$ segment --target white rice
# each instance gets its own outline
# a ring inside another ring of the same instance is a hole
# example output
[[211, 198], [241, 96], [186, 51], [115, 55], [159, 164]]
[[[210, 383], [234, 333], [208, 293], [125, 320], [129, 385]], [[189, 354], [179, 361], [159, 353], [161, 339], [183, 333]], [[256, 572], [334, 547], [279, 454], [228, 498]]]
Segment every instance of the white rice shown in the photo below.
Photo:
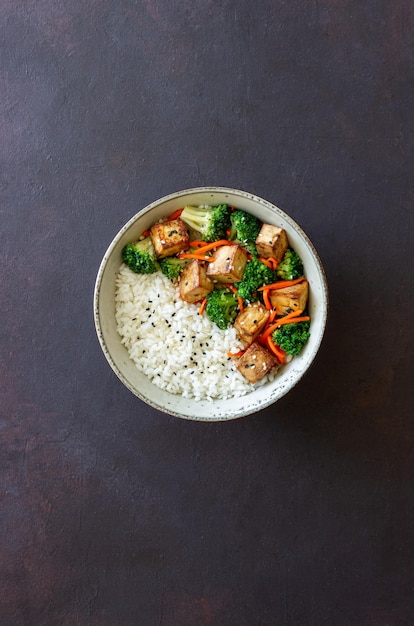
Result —
[[223, 331], [210, 321], [206, 314], [198, 315], [199, 305], [189, 304], [179, 298], [177, 287], [160, 272], [149, 275], [136, 274], [123, 264], [117, 277], [115, 298], [117, 328], [122, 340], [137, 368], [161, 389], [190, 398], [212, 400], [216, 398], [225, 399], [243, 395], [275, 378], [277, 368], [253, 386], [235, 368], [235, 359], [227, 357], [228, 352], [236, 352], [244, 348], [237, 336], [236, 330], [232, 327]]

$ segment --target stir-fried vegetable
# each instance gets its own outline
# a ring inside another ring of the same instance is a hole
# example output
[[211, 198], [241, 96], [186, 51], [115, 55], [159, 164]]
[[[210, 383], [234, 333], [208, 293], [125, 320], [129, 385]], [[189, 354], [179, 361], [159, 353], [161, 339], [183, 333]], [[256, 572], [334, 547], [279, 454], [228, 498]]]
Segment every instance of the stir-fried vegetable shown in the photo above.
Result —
[[[301, 258], [289, 244], [286, 232], [281, 228], [266, 224], [247, 212], [224, 205], [212, 207], [187, 206], [174, 212], [170, 217], [144, 232], [142, 240], [125, 245], [122, 254], [123, 261], [136, 273], [153, 273], [159, 270], [179, 286], [180, 297], [187, 302], [197, 304], [199, 315], [205, 314], [223, 331], [233, 324], [246, 345], [245, 349], [229, 355], [239, 360], [236, 368], [253, 384], [273, 367], [300, 353], [310, 336], [310, 317], [307, 313], [308, 286]], [[247, 373], [247, 368], [254, 368], [264, 371]]]

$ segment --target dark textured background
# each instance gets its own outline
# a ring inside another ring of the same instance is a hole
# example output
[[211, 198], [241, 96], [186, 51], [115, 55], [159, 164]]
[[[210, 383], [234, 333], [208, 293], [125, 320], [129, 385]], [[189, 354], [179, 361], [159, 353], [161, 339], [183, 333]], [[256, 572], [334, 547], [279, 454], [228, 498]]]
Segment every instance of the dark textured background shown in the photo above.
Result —
[[[413, 254], [414, 7], [410, 0], [284, 0], [223, 0], [4, 0], [0, 3], [1, 53], [1, 249], [1, 396], [0, 625], [7, 626], [410, 626], [414, 623], [414, 575]], [[273, 407], [238, 421], [220, 424], [185, 422], [148, 408], [121, 385], [103, 357], [93, 328], [92, 293], [99, 263], [114, 234], [133, 214], [160, 196], [188, 187], [214, 184], [252, 191], [276, 204], [296, 219], [315, 243], [328, 273], [331, 301], [329, 326], [317, 361], [299, 385]]]

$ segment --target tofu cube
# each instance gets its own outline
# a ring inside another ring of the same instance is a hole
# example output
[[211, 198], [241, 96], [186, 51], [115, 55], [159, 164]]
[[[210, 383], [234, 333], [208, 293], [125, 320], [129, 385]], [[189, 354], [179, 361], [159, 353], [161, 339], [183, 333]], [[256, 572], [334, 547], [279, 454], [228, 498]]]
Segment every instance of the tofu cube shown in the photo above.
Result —
[[200, 262], [194, 259], [184, 267], [180, 274], [179, 287], [180, 296], [185, 302], [194, 303], [203, 299], [212, 291], [214, 287], [213, 283], [206, 275], [206, 266], [204, 262]]
[[296, 310], [304, 310], [307, 304], [309, 289], [308, 280], [303, 280], [303, 281], [292, 286], [274, 290], [270, 290], [269, 297], [272, 306], [276, 311], [277, 315], [283, 315]]
[[259, 302], [256, 302], [245, 307], [238, 315], [234, 323], [234, 325], [240, 336], [241, 340], [247, 344], [252, 344], [264, 327], [270, 315], [269, 311]]
[[216, 249], [215, 253], [213, 255], [214, 261], [210, 262], [207, 269], [207, 276], [216, 282], [231, 283], [240, 282], [243, 276], [247, 261], [247, 252], [239, 246], [235, 245], [225, 245]]
[[278, 360], [265, 348], [256, 342], [249, 346], [243, 355], [238, 360], [236, 366], [240, 372], [250, 383], [254, 384], [260, 380], [275, 367], [279, 365]]
[[157, 257], [162, 258], [174, 255], [189, 248], [189, 237], [186, 224], [180, 218], [176, 219], [157, 223], [152, 226], [150, 230], [150, 235], [155, 251]]
[[276, 258], [278, 262], [280, 262], [289, 246], [288, 238], [285, 230], [276, 226], [267, 224], [263, 224], [256, 239], [256, 245], [259, 255], [260, 256], [266, 258], [272, 257]]

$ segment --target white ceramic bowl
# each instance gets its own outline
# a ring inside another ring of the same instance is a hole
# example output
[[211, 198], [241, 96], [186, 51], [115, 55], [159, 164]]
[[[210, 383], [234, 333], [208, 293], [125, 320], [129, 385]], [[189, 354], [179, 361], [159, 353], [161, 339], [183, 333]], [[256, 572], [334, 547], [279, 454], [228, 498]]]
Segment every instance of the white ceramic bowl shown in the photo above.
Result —
[[[97, 275], [94, 296], [94, 317], [97, 334], [103, 351], [114, 372], [129, 390], [149, 405], [168, 414], [187, 419], [206, 421], [218, 421], [234, 419], [254, 413], [274, 403], [295, 386], [309, 368], [317, 353], [325, 330], [328, 308], [328, 294], [325, 274], [320, 260], [314, 247], [307, 236], [293, 219], [268, 201], [244, 191], [217, 187], [200, 187], [181, 191], [164, 197], [148, 205], [126, 223], [115, 237], [105, 254]], [[281, 369], [275, 380], [241, 397], [225, 400], [203, 401], [187, 399], [160, 389], [151, 383], [146, 376], [140, 373], [130, 358], [117, 331], [115, 317], [115, 279], [122, 262], [121, 251], [125, 244], [135, 239], [155, 222], [187, 204], [196, 205], [205, 204], [216, 205], [226, 203], [254, 214], [262, 221], [284, 228], [287, 232], [290, 243], [303, 260], [306, 276], [310, 284], [309, 310], [311, 317], [311, 336], [301, 353]]]

